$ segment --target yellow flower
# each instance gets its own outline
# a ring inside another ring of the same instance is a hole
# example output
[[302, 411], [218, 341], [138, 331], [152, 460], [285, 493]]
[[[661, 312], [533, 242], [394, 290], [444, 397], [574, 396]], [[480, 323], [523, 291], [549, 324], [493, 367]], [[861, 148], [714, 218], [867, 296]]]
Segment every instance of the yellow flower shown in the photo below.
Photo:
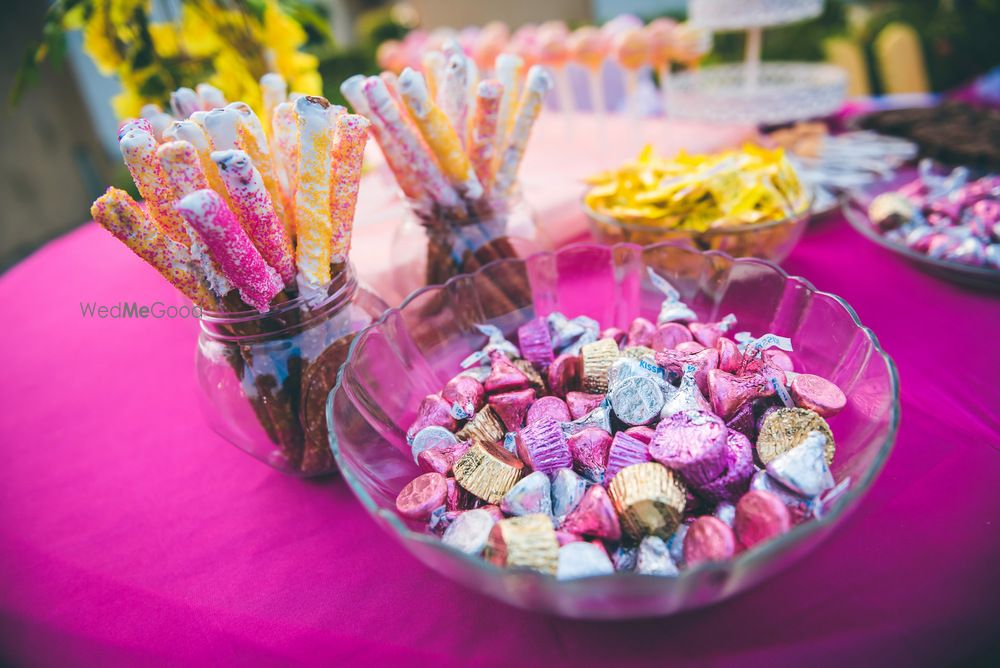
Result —
[[290, 90], [308, 95], [322, 96], [323, 92], [323, 85], [321, 75], [315, 71], [303, 73], [292, 79]]
[[123, 61], [112, 39], [108, 33], [110, 26], [105, 6], [101, 3], [95, 3], [93, 13], [83, 29], [83, 50], [93, 61], [100, 72], [106, 76], [111, 76]]
[[307, 36], [303, 28], [295, 21], [286, 15], [280, 8], [275, 0], [269, 0], [266, 5], [264, 15], [264, 44], [273, 49], [283, 51], [294, 51], [306, 42]]
[[235, 51], [227, 48], [222, 50], [213, 60], [215, 74], [210, 78], [209, 83], [219, 88], [229, 100], [237, 100], [244, 101], [252, 107], [258, 109], [260, 105], [260, 93], [258, 81], [248, 69], [246, 61]]
[[195, 58], [204, 58], [211, 57], [222, 48], [223, 43], [218, 34], [211, 25], [202, 15], [199, 10], [188, 5], [183, 5], [181, 19], [181, 45], [188, 54]]
[[148, 27], [154, 50], [158, 56], [165, 58], [176, 57], [179, 51], [178, 34], [178, 26], [172, 23], [151, 23]]
[[115, 114], [119, 119], [132, 118], [139, 116], [141, 108], [147, 101], [137, 94], [135, 89], [125, 87], [122, 93], [115, 96], [111, 101]]

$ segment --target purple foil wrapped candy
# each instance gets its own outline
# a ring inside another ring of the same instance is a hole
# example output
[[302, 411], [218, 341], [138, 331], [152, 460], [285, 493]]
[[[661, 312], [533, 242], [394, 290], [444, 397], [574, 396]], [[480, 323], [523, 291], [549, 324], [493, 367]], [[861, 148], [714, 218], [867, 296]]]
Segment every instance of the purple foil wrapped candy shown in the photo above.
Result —
[[560, 469], [572, 467], [572, 460], [568, 443], [560, 424], [550, 419], [543, 419], [520, 430], [517, 435], [517, 452], [520, 459], [533, 470], [545, 473], [554, 473]]
[[698, 410], [689, 410], [674, 414], [660, 422], [648, 450], [653, 459], [678, 473], [684, 481], [696, 488], [711, 482], [725, 471], [727, 460], [727, 429], [721, 419], [709, 412]]
[[543, 317], [536, 317], [518, 328], [518, 343], [522, 357], [530, 361], [540, 370], [546, 369], [554, 360], [552, 341], [547, 322]]
[[708, 483], [696, 488], [699, 495], [712, 502], [735, 501], [749, 489], [750, 481], [754, 473], [752, 444], [743, 433], [729, 429], [726, 436], [726, 467], [721, 475]]
[[560, 528], [577, 534], [615, 541], [621, 539], [621, 529], [617, 513], [607, 491], [601, 485], [593, 485], [586, 491], [582, 500], [572, 512], [563, 521]]
[[608, 454], [605, 480], [609, 482], [617, 472], [631, 465], [652, 461], [647, 444], [625, 432], [619, 432], [614, 435]]

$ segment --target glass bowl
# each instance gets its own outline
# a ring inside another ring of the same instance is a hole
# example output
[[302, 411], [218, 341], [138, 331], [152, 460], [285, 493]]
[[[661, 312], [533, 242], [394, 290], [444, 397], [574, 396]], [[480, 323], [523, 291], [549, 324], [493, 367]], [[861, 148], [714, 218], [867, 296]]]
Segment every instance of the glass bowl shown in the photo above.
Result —
[[808, 225], [812, 200], [800, 215], [780, 220], [758, 224], [718, 227], [701, 232], [670, 228], [634, 221], [624, 221], [596, 211], [583, 203], [583, 209], [589, 219], [595, 240], [608, 245], [625, 242], [641, 245], [649, 245], [666, 241], [683, 243], [696, 250], [709, 250], [720, 251], [734, 257], [752, 257], [779, 262], [785, 259], [800, 239]]
[[881, 234], [872, 223], [868, 213], [869, 204], [878, 194], [896, 189], [914, 177], [914, 170], [909, 170], [904, 174], [892, 180], [842, 198], [842, 211], [849, 224], [864, 237], [914, 264], [918, 268], [932, 275], [957, 283], [982, 289], [995, 290], [1000, 291], [1000, 270], [984, 267], [977, 267], [947, 260], [934, 258], [888, 239]]
[[[712, 604], [744, 591], [790, 565], [828, 536], [871, 486], [891, 451], [899, 420], [899, 387], [894, 364], [848, 304], [838, 297], [816, 290], [807, 280], [786, 275], [777, 265], [755, 259], [735, 259], [717, 252], [700, 252], [672, 244], [603, 246], [583, 244], [521, 260], [505, 260], [417, 292], [357, 336], [327, 404], [331, 448], [345, 480], [375, 520], [427, 566], [475, 590], [519, 607], [575, 618], [620, 619], [665, 615]], [[417, 524], [396, 514], [394, 501], [401, 488], [419, 473], [404, 439], [419, 402], [427, 393], [436, 392], [460, 370], [459, 361], [484, 341], [474, 324], [495, 324], [508, 336], [530, 318], [557, 310], [571, 316], [586, 314], [606, 326], [626, 327], [637, 314], [656, 320], [662, 296], [650, 283], [647, 266], [669, 279], [702, 320], [714, 321], [731, 312], [738, 317], [737, 327], [757, 333], [772, 332], [793, 338], [796, 369], [826, 376], [843, 387], [849, 398], [848, 406], [830, 421], [838, 446], [833, 472], [838, 483], [850, 477], [849, 487], [820, 518], [794, 527], [789, 533], [741, 554], [729, 562], [708, 563], [683, 571], [675, 578], [625, 573], [562, 582], [538, 572], [505, 570], [449, 548]], [[528, 295], [505, 309], [493, 291], [509, 282], [530, 284]]]

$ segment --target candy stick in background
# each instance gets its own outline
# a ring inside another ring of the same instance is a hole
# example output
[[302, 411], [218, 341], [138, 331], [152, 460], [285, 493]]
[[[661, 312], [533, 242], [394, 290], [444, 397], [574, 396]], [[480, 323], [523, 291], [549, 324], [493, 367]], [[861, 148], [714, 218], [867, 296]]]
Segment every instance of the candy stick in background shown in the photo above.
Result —
[[211, 110], [204, 115], [204, 125], [212, 144], [213, 150], [243, 150], [244, 146], [242, 144], [239, 131], [242, 124], [239, 114], [233, 108], [228, 107]]
[[[641, 29], [628, 29], [617, 33], [612, 39], [612, 52], [616, 60], [624, 71], [626, 95], [624, 101], [625, 108], [621, 111], [629, 114], [635, 121], [639, 120], [640, 114], [639, 105], [636, 96], [638, 88], [638, 79], [641, 68], [649, 61], [649, 41], [645, 32]], [[634, 127], [638, 128], [638, 123], [633, 123]]]
[[498, 80], [484, 80], [477, 85], [476, 104], [470, 131], [469, 146], [472, 165], [486, 193], [490, 192], [494, 174], [496, 137], [500, 102], [503, 92], [503, 87]]
[[[449, 58], [445, 72], [443, 84], [438, 93], [438, 105], [447, 120], [455, 131], [461, 148], [465, 148], [468, 108], [468, 69], [465, 56], [460, 53], [453, 53]], [[415, 70], [408, 70], [416, 75]]]
[[174, 117], [179, 120], [186, 120], [193, 112], [201, 110], [201, 102], [196, 92], [192, 88], [181, 87], [171, 93], [170, 100], [170, 106]]
[[200, 102], [200, 110], [205, 111], [226, 106], [227, 102], [223, 93], [216, 87], [206, 83], [199, 83], [195, 88], [197, 94]]
[[155, 268], [161, 275], [197, 305], [205, 310], [215, 310], [218, 305], [215, 298], [193, 270], [190, 254], [186, 248], [163, 235], [156, 225], [149, 221], [138, 204], [124, 191], [110, 187], [91, 207], [91, 214], [94, 220], [130, 248], [133, 252]]
[[233, 102], [225, 108], [235, 110], [240, 117], [239, 140], [252, 161], [253, 165], [260, 174], [272, 202], [276, 215], [288, 232], [289, 226], [278, 178], [272, 158], [267, 135], [261, 122], [250, 106], [242, 102]]
[[442, 169], [453, 185], [457, 187], [471, 199], [478, 199], [482, 194], [482, 189], [456, 131], [444, 113], [430, 98], [422, 76], [417, 71], [407, 68], [400, 77], [400, 93], [412, 118], [414, 119], [429, 147], [436, 157]]
[[522, 58], [525, 68], [528, 69], [537, 62], [537, 47], [538, 27], [533, 24], [524, 24], [517, 29], [512, 36], [507, 46], [508, 51], [516, 54]]
[[[191, 143], [186, 141], [167, 141], [158, 147], [157, 154], [167, 179], [173, 189], [173, 196], [176, 201], [193, 192], [210, 187], [201, 166], [197, 152]], [[193, 260], [197, 265], [213, 293], [221, 298], [233, 288], [219, 266], [213, 259], [198, 234], [194, 233], [189, 226], [185, 226], [190, 242], [190, 252]]]
[[497, 78], [501, 85], [503, 90], [498, 111], [496, 154], [499, 156], [503, 149], [507, 138], [513, 125], [513, 121], [520, 97], [524, 65], [523, 58], [514, 54], [501, 54], [496, 61]]
[[158, 141], [162, 141], [163, 133], [175, 119], [169, 114], [164, 112], [158, 105], [152, 104], [147, 104], [140, 109], [140, 117], [147, 119], [149, 121], [153, 136]]
[[330, 201], [332, 135], [329, 119], [329, 102], [323, 97], [305, 96], [294, 102], [300, 137], [299, 175], [295, 201], [295, 216], [297, 227], [297, 259], [300, 292], [308, 294], [317, 292], [330, 283], [331, 238], [332, 228]]
[[118, 129], [117, 138], [118, 142], [129, 130], [135, 130], [145, 132], [152, 135], [153, 131], [152, 127], [148, 119], [142, 118], [135, 118], [131, 119], [126, 119], [121, 122]]
[[127, 167], [142, 197], [146, 202], [151, 217], [158, 227], [171, 239], [186, 246], [189, 242], [183, 220], [173, 208], [173, 189], [167, 180], [157, 156], [157, 142], [149, 133], [138, 130], [130, 130], [123, 135], [119, 143], [119, 147]]
[[545, 94], [553, 87], [552, 79], [546, 70], [538, 66], [533, 66], [529, 72], [515, 117], [514, 125], [504, 151], [500, 156], [495, 179], [494, 191], [500, 196], [508, 196], [516, 181], [517, 174], [531, 131], [540, 112]]
[[334, 263], [343, 263], [347, 261], [351, 240], [353, 224], [365, 147], [367, 140], [370, 123], [365, 117], [355, 114], [344, 114], [337, 119], [334, 148], [332, 160], [331, 212], [333, 231], [331, 252]]
[[369, 129], [380, 149], [390, 170], [393, 174], [400, 189], [406, 197], [416, 202], [423, 201], [426, 197], [417, 174], [413, 170], [411, 165], [401, 160], [401, 150], [378, 117], [372, 111], [365, 96], [363, 88], [366, 77], [362, 75], [355, 75], [342, 82], [340, 89], [342, 94], [351, 105], [356, 113], [367, 117], [371, 124]]
[[677, 23], [669, 18], [659, 18], [649, 23], [644, 29], [647, 38], [649, 49], [649, 64], [657, 74], [664, 115], [666, 115], [667, 107], [667, 91], [671, 68], [671, 62], [673, 55], [673, 35]]
[[484, 79], [493, 74], [497, 58], [503, 51], [509, 40], [509, 29], [506, 23], [499, 21], [492, 21], [483, 26], [474, 40], [471, 51], [471, 55]]
[[[262, 76], [260, 80], [260, 85], [262, 97], [262, 105], [264, 118], [268, 120], [272, 119], [276, 107], [287, 100], [287, 85], [285, 80], [280, 74], [274, 73], [269, 73]], [[265, 124], [263, 130], [269, 135], [271, 131], [269, 124]]]
[[206, 245], [213, 258], [219, 265], [231, 283], [237, 288], [243, 301], [264, 313], [269, 309], [271, 301], [283, 288], [281, 278], [273, 268], [267, 264], [223, 199], [211, 189], [204, 189], [189, 194], [177, 203], [177, 209], [188, 223], [199, 235]]
[[447, 63], [443, 53], [439, 51], [433, 50], [422, 53], [421, 60], [421, 69], [425, 77], [427, 89], [432, 99], [436, 99], [440, 87], [443, 83], [444, 74]]
[[378, 45], [375, 56], [376, 62], [379, 68], [398, 74], [407, 66], [405, 49], [400, 41], [396, 40], [385, 40]]
[[[386, 134], [399, 149], [400, 155], [399, 164], [412, 171], [416, 178], [421, 180], [423, 189], [431, 201], [445, 208], [458, 210], [463, 208], [460, 198], [432, 157], [418, 135], [414, 131], [402, 118], [400, 109], [390, 95], [383, 81], [377, 77], [368, 77], [363, 84], [363, 91], [371, 112], [382, 123]], [[417, 201], [418, 206], [426, 203]]]
[[217, 151], [212, 154], [228, 190], [233, 209], [244, 230], [267, 263], [277, 271], [286, 287], [294, 281], [296, 273], [292, 244], [277, 214], [270, 195], [258, 170], [247, 153], [243, 151]]
[[228, 200], [228, 194], [220, 176], [217, 167], [211, 157], [211, 144], [208, 136], [204, 128], [191, 120], [174, 122], [164, 133], [164, 141], [184, 141], [189, 143], [196, 151], [202, 171], [208, 183], [209, 187]]
[[602, 93], [602, 68], [608, 53], [609, 44], [606, 36], [593, 26], [584, 26], [575, 30], [568, 38], [567, 46], [572, 59], [585, 70], [589, 91], [590, 102], [597, 121], [598, 130], [595, 135], [603, 151], [607, 149], [608, 141], [606, 117], [608, 105]]
[[299, 144], [297, 120], [292, 102], [282, 102], [275, 108], [271, 121], [272, 126], [271, 137], [271, 150], [280, 183], [285, 214], [285, 227], [290, 237], [294, 239], [295, 233], [295, 194], [298, 178]]

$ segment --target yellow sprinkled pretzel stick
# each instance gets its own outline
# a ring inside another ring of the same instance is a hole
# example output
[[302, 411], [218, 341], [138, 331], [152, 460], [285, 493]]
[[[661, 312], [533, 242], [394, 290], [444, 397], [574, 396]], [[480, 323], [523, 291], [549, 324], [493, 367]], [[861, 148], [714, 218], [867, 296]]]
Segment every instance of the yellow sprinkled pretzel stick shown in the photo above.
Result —
[[207, 111], [216, 108], [225, 106], [227, 102], [223, 93], [216, 87], [206, 83], [198, 83], [195, 88], [200, 104], [200, 110]]
[[[173, 189], [174, 200], [178, 201], [187, 195], [198, 190], [209, 188], [208, 181], [202, 169], [197, 152], [190, 142], [180, 140], [165, 142], [158, 147], [157, 154], [167, 179]], [[222, 296], [228, 293], [232, 287], [215, 260], [210, 255], [200, 237], [186, 225], [186, 231], [190, 241], [190, 251], [193, 261], [200, 270], [212, 291], [215, 295]]]
[[495, 180], [494, 191], [501, 196], [507, 196], [513, 188], [521, 161], [534, 124], [541, 110], [544, 96], [553, 86], [552, 78], [546, 70], [539, 66], [533, 66], [529, 72], [521, 99], [506, 146], [499, 159]]
[[295, 195], [298, 177], [299, 145], [297, 120], [293, 102], [282, 102], [275, 108], [271, 121], [271, 145], [272, 155], [277, 169], [285, 213], [285, 226], [290, 238], [295, 239]]
[[267, 136], [260, 120], [251, 108], [243, 102], [233, 102], [226, 109], [232, 109], [238, 113], [241, 121], [239, 131], [240, 141], [255, 167], [259, 172], [265, 188], [270, 196], [276, 215], [287, 231], [288, 227], [282, 195]]
[[[415, 201], [421, 201], [425, 196], [420, 180], [410, 165], [401, 159], [401, 152], [392, 135], [387, 132], [381, 120], [372, 112], [364, 93], [363, 88], [366, 77], [362, 75], [354, 75], [343, 82], [340, 88], [341, 92], [357, 114], [367, 117], [371, 124], [369, 129], [380, 149], [401, 190], [406, 197]], [[384, 83], [386, 77], [381, 77]]]
[[332, 242], [332, 257], [334, 262], [341, 263], [346, 261], [349, 253], [357, 198], [365, 147], [367, 140], [370, 123], [365, 117], [355, 114], [344, 114], [337, 119], [335, 144], [332, 159], [331, 211], [333, 229]]
[[472, 164], [484, 189], [488, 193], [491, 187], [494, 174], [496, 136], [499, 104], [504, 89], [498, 80], [484, 80], [477, 85], [476, 104], [471, 127], [469, 145]]
[[423, 77], [414, 70], [406, 68], [400, 77], [400, 92], [411, 115], [445, 174], [453, 184], [459, 188], [471, 199], [477, 199], [482, 196], [483, 191], [456, 131], [444, 113], [429, 97]]
[[195, 90], [185, 87], [181, 87], [174, 91], [170, 96], [170, 104], [171, 110], [175, 118], [182, 120], [187, 119], [192, 113], [201, 109], [199, 98]]
[[500, 54], [496, 60], [496, 77], [503, 87], [503, 92], [498, 112], [498, 128], [496, 134], [496, 153], [498, 157], [504, 147], [511, 128], [520, 97], [524, 64], [523, 59], [513, 54]]
[[228, 201], [228, 193], [222, 180], [217, 167], [210, 157], [212, 149], [210, 140], [204, 128], [193, 120], [174, 122], [164, 133], [164, 141], [184, 141], [190, 143], [196, 151], [201, 168], [210, 188]]
[[432, 99], [436, 99], [443, 82], [444, 72], [446, 67], [447, 61], [443, 53], [435, 50], [422, 54], [421, 59], [421, 69], [424, 75], [428, 92]]
[[192, 269], [190, 255], [186, 247], [169, 239], [146, 216], [139, 205], [124, 191], [111, 187], [91, 206], [91, 214], [95, 221], [110, 232], [136, 254], [152, 266], [167, 280], [202, 309], [215, 310], [219, 306], [216, 299]]
[[146, 202], [151, 218], [164, 233], [173, 240], [186, 246], [190, 244], [183, 219], [173, 207], [173, 189], [166, 177], [156, 153], [157, 143], [153, 135], [141, 130], [134, 129], [126, 132], [119, 141], [119, 148], [131, 175], [142, 197]]
[[327, 285], [331, 279], [330, 272], [332, 225], [330, 204], [332, 134], [329, 122], [329, 102], [323, 97], [305, 96], [295, 101], [295, 109], [298, 121], [300, 154], [298, 170], [298, 184], [295, 199], [295, 216], [297, 228], [297, 242], [296, 255], [300, 290], [313, 292]]
[[467, 60], [459, 47], [458, 52], [452, 54], [448, 61], [445, 72], [443, 86], [439, 93], [438, 98], [441, 109], [455, 130], [461, 145], [465, 147], [468, 122], [468, 71]]

